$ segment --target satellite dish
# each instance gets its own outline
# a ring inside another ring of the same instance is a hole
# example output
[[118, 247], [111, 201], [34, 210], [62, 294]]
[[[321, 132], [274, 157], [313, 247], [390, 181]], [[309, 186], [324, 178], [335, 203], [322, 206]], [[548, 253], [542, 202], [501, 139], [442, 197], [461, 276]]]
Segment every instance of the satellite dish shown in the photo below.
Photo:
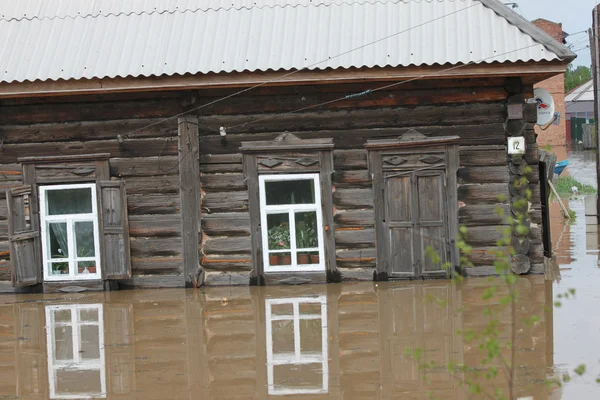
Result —
[[536, 88], [534, 91], [534, 98], [537, 105], [537, 125], [543, 126], [547, 125], [553, 121], [555, 117], [555, 104], [551, 94], [547, 90], [540, 88]]

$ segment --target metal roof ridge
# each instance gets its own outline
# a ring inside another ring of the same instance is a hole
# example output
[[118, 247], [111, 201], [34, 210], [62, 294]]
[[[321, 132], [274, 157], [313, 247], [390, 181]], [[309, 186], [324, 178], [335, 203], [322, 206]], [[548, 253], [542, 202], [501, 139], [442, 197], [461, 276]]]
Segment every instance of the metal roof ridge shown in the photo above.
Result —
[[560, 43], [547, 33], [508, 7], [498, 0], [477, 0], [484, 6], [490, 9], [527, 35], [553, 53], [562, 61], [570, 61], [576, 58], [578, 56], [564, 45]]
[[468, 0], [342, 0], [338, 1], [334, 0], [330, 3], [312, 3], [302, 4], [298, 3], [294, 4], [281, 4], [254, 6], [250, 6], [242, 5], [237, 7], [233, 5], [229, 7], [203, 7], [179, 9], [171, 10], [167, 9], [147, 11], [116, 12], [103, 13], [101, 12], [75, 15], [71, 15], [47, 17], [31, 16], [15, 17], [7, 18], [0, 15], [0, 22], [4, 21], [9, 22], [55, 20], [65, 20], [69, 19], [73, 20], [89, 18], [131, 16], [171, 14], [169, 15], [188, 13], [226, 11], [259, 10], [264, 9], [310, 7], [325, 7], [349, 5], [364, 5], [368, 4], [373, 5], [379, 4], [420, 3], [466, 2]]

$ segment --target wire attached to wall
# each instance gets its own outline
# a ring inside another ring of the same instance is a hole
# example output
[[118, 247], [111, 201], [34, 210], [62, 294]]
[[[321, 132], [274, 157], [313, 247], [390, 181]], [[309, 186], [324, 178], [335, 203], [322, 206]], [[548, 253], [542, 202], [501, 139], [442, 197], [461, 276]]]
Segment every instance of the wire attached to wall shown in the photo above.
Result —
[[[375, 40], [327, 58], [269, 80], [267, 80], [255, 85], [238, 91], [231, 94], [209, 102], [200, 106], [185, 111], [140, 128], [136, 129], [125, 134], [126, 137], [132, 134], [140, 131], [200, 110], [236, 96], [243, 94], [247, 92], [266, 85], [280, 81], [302, 71], [315, 67], [321, 64], [349, 54], [397, 36], [457, 14], [481, 4], [475, 1], [473, 4], [413, 26], [403, 30]], [[218, 132], [218, 130], [207, 126], [203, 126], [211, 131]]]

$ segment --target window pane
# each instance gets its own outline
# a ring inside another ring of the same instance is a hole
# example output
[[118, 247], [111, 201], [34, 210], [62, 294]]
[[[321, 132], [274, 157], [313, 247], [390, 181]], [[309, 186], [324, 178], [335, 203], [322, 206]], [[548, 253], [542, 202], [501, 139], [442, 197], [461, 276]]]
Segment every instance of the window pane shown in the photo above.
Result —
[[282, 181], [269, 181], [265, 182], [266, 202], [267, 205], [304, 204], [315, 204], [314, 183], [314, 179], [306, 179], [304, 180]]
[[67, 309], [68, 310], [57, 310], [53, 312], [54, 318], [55, 323], [71, 323], [71, 311]]
[[74, 227], [76, 240], [77, 252], [77, 257], [95, 257], [94, 234], [94, 226], [92, 221], [86, 221], [84, 222], [75, 222]]
[[289, 389], [296, 390], [298, 394], [302, 394], [302, 390], [318, 390], [323, 388], [323, 365], [320, 363], [311, 363], [309, 364], [294, 364], [278, 365], [274, 366], [274, 378], [275, 394], [278, 389], [282, 390]]
[[269, 246], [269, 250], [290, 249], [289, 215], [287, 213], [285, 214], [271, 214], [267, 215], [268, 242]]
[[60, 223], [48, 223], [48, 229], [50, 253], [50, 258], [68, 258], [67, 224], [62, 222]]
[[56, 374], [56, 393], [59, 395], [84, 396], [88, 396], [102, 393], [101, 374], [100, 370], [58, 370]]
[[316, 265], [320, 264], [320, 261], [319, 252], [300, 252], [298, 253], [297, 254], [297, 263], [299, 266], [306, 265]]
[[49, 264], [50, 275], [68, 275], [69, 273], [69, 263], [67, 262], [55, 262], [53, 263], [49, 263], [48, 266]]
[[307, 248], [318, 248], [317, 221], [317, 217], [316, 212], [300, 212], [295, 214], [296, 236], [296, 244], [298, 249]]
[[80, 327], [80, 332], [81, 336], [80, 340], [81, 348], [81, 358], [91, 360], [100, 358], [99, 331], [98, 325], [84, 325]]
[[290, 353], [294, 353], [295, 349], [294, 340], [294, 324], [293, 320], [277, 320], [272, 322], [272, 351], [274, 355], [281, 354]]
[[300, 342], [301, 352], [304, 354], [316, 353], [321, 355], [322, 349], [322, 328], [320, 319], [300, 319]]
[[81, 309], [79, 312], [79, 321], [82, 322], [99, 322], [98, 311], [97, 307], [92, 309]]
[[77, 263], [78, 267], [77, 270], [77, 274], [85, 275], [88, 274], [93, 274], [97, 273], [96, 261], [81, 261]]
[[301, 316], [305, 315], [309, 315], [313, 316], [316, 315], [320, 316], [321, 314], [321, 303], [300, 303], [299, 306], [299, 312]]
[[55, 353], [54, 358], [58, 361], [69, 361], [73, 359], [73, 345], [72, 326], [60, 326], [54, 328], [55, 335], [54, 336], [54, 345]]
[[289, 303], [285, 303], [287, 304], [273, 304], [271, 307], [271, 312], [272, 316], [288, 316], [293, 315], [293, 304]]
[[80, 188], [76, 189], [72, 189], [50, 190], [46, 192], [47, 202], [47, 211], [48, 215], [78, 214], [87, 213], [92, 213], [92, 195], [91, 188]]

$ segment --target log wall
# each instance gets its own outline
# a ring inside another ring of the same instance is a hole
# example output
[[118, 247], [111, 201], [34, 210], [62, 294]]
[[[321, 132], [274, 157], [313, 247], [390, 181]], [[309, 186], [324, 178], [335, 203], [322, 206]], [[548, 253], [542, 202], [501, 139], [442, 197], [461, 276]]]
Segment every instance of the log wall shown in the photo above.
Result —
[[[375, 266], [375, 238], [372, 190], [367, 168], [366, 140], [397, 137], [409, 127], [431, 136], [460, 135], [459, 212], [460, 223], [469, 229], [469, 242], [475, 248], [470, 261], [477, 266], [491, 265], [490, 250], [502, 234], [498, 232], [507, 220], [494, 214], [496, 208], [508, 211], [509, 177], [505, 146], [506, 139], [503, 126], [506, 116], [504, 81], [500, 78], [471, 80], [417, 81], [362, 96], [335, 102], [319, 108], [290, 113], [295, 110], [373, 88], [373, 84], [355, 84], [284, 87], [263, 87], [192, 112], [200, 118], [201, 231], [201, 265], [210, 273], [221, 276], [222, 270], [247, 277], [252, 269], [249, 231], [248, 194], [239, 147], [243, 141], [272, 139], [286, 131], [303, 138], [333, 138], [335, 142], [333, 188], [335, 237], [338, 267], [352, 276], [352, 271], [368, 271]], [[134, 275], [181, 273], [181, 229], [178, 162], [177, 121], [161, 119], [202, 105], [232, 93], [235, 89], [217, 91], [172, 92], [36, 99], [10, 99], [0, 101], [0, 137], [3, 141], [0, 158], [0, 279], [9, 279], [6, 209], [3, 190], [21, 180], [17, 158], [25, 156], [111, 152], [111, 176], [126, 178]], [[530, 181], [533, 185], [532, 264], [542, 263], [541, 220], [535, 137], [532, 124], [525, 131], [529, 145], [527, 161], [533, 168]], [[225, 140], [218, 135], [219, 126], [229, 127]], [[532, 108], [526, 106], [526, 116], [531, 119]], [[527, 96], [533, 89], [528, 85], [524, 91]]]

